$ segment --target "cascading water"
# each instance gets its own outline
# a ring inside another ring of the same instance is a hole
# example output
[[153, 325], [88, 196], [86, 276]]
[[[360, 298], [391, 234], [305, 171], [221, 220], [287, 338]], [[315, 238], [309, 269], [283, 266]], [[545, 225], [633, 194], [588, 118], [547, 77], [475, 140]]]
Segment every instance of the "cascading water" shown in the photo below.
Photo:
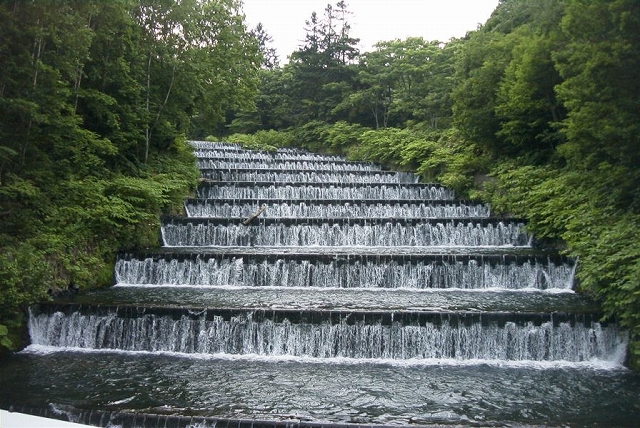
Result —
[[202, 169], [209, 169], [226, 170], [241, 169], [281, 171], [301, 170], [306, 171], [324, 171], [347, 172], [376, 172], [382, 170], [380, 166], [368, 163], [350, 163], [327, 161], [275, 161], [267, 167], [264, 162], [258, 160], [254, 161], [250, 160], [246, 161], [238, 160], [221, 160], [205, 158], [198, 159], [198, 167]]
[[415, 174], [385, 171], [378, 165], [288, 148], [272, 152], [246, 150], [237, 145], [193, 141], [192, 145], [203, 177], [195, 198], [185, 201], [186, 218], [163, 218], [161, 233], [163, 248], [140, 253], [119, 253], [115, 264], [113, 288], [30, 309], [29, 324], [32, 344], [6, 369], [0, 367], [0, 403], [97, 426], [166, 427], [265, 427], [290, 426], [315, 428], [339, 423], [362, 428], [378, 425], [609, 425], [632, 426], [640, 417], [637, 404], [640, 380], [622, 367], [628, 335], [613, 322], [603, 322], [596, 304], [573, 291], [574, 261], [537, 248], [520, 220], [492, 217], [488, 205], [456, 200], [453, 191], [438, 185], [417, 183]]
[[313, 246], [502, 246], [526, 246], [530, 240], [523, 228], [523, 224], [516, 222], [502, 222], [466, 221], [427, 222], [387, 221], [383, 222], [351, 221], [342, 222], [325, 220], [315, 221], [309, 218], [299, 223], [271, 222], [267, 224], [265, 220], [255, 225], [246, 225], [220, 220], [175, 219], [164, 223], [162, 230], [164, 244], [169, 247], [184, 246]]
[[591, 318], [556, 315], [524, 315], [505, 317], [500, 314], [446, 313], [344, 312], [266, 311], [217, 310], [210, 313], [206, 310], [160, 310], [158, 314], [152, 309], [102, 307], [88, 310], [88, 315], [78, 308], [67, 314], [57, 310], [30, 315], [30, 325], [33, 344], [60, 347], [197, 354], [225, 354], [282, 355], [299, 357], [373, 359], [454, 359], [559, 361], [585, 361], [596, 358], [607, 359], [617, 355], [622, 341], [616, 327], [604, 326]]
[[237, 181], [260, 182], [303, 183], [356, 183], [365, 184], [378, 183], [383, 184], [406, 183], [417, 183], [418, 178], [415, 174], [377, 171], [366, 171], [342, 173], [343, 172], [319, 172], [302, 170], [294, 171], [269, 171], [269, 172], [244, 169], [231, 169], [227, 170], [207, 169], [202, 171], [202, 176], [207, 179], [215, 181]]
[[[330, 156], [307, 153], [292, 153], [280, 152], [276, 153], [266, 152], [246, 152], [238, 151], [235, 155], [231, 156], [228, 154], [220, 154], [218, 150], [213, 151], [209, 150], [194, 151], [195, 156], [200, 159], [205, 159], [229, 162], [259, 162], [262, 164], [275, 161], [282, 162], [309, 162], [326, 163], [352, 165], [373, 165], [364, 162], [354, 163], [348, 163], [343, 159], [337, 156]], [[378, 170], [377, 166], [375, 169]]]
[[241, 150], [239, 146], [229, 146], [234, 150], [235, 154], [229, 154], [228, 151], [224, 151], [217, 147], [213, 149], [207, 148], [194, 148], [194, 155], [200, 159], [209, 159], [243, 161], [258, 161], [262, 162], [279, 161], [311, 161], [324, 162], [347, 163], [345, 159], [339, 156], [328, 155], [324, 155], [295, 150], [289, 150], [281, 149], [277, 152], [251, 151]]
[[208, 257], [196, 255], [179, 259], [174, 254], [169, 257], [150, 257], [139, 259], [134, 256], [120, 256], [115, 267], [115, 279], [117, 284], [129, 286], [133, 285], [167, 287], [175, 286], [298, 287], [339, 288], [475, 289], [529, 289], [566, 291], [571, 289], [573, 277], [573, 265], [564, 260], [554, 261], [544, 258], [508, 256], [422, 256], [418, 257], [384, 256], [339, 257], [324, 259], [312, 256], [302, 258], [283, 255], [241, 255], [235, 257], [231, 255]]
[[267, 199], [298, 200], [349, 200], [353, 201], [382, 200], [392, 201], [397, 200], [453, 200], [455, 194], [451, 190], [435, 185], [412, 185], [406, 184], [392, 185], [384, 184], [380, 185], [332, 184], [325, 185], [300, 183], [283, 185], [271, 183], [239, 182], [225, 185], [206, 183], [199, 187], [197, 193], [199, 198], [208, 199], [252, 199], [256, 200]]
[[190, 199], [185, 202], [185, 210], [189, 217], [238, 218], [246, 218], [257, 211], [262, 207], [266, 207], [260, 218], [367, 218], [371, 219], [384, 218], [442, 218], [489, 218], [491, 209], [485, 204], [462, 203], [439, 203], [435, 201], [428, 203], [353, 203], [349, 201], [329, 203], [283, 202], [264, 200], [259, 204], [251, 200], [228, 200]]

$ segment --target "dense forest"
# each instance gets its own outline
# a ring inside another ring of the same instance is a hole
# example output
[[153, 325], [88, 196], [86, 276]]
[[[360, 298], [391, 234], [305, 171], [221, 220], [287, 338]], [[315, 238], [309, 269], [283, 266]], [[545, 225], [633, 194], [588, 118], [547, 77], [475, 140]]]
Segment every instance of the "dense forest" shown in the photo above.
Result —
[[158, 245], [159, 216], [181, 208], [184, 196], [195, 187], [198, 173], [185, 138], [196, 130], [214, 130], [224, 122], [227, 109], [239, 109], [250, 103], [257, 88], [260, 58], [258, 42], [245, 28], [238, 1], [160, 0], [70, 0], [42, 1], [1, 0], [0, 9], [0, 225], [0, 345], [10, 349], [20, 345], [19, 331], [29, 304], [72, 288], [88, 289], [111, 284], [115, 253], [122, 249]]
[[372, 52], [357, 52], [358, 39], [351, 35], [348, 8], [344, 2], [328, 5], [321, 15], [314, 13], [306, 23], [306, 39], [283, 67], [276, 66], [271, 54], [260, 70], [260, 85], [253, 109], [237, 111], [230, 115], [229, 140], [264, 147], [292, 144], [315, 150], [345, 154], [352, 159], [378, 161], [389, 167], [417, 171], [424, 181], [437, 181], [454, 188], [462, 198], [478, 198], [490, 202], [494, 213], [527, 218], [528, 227], [540, 243], [578, 259], [577, 287], [601, 302], [604, 313], [631, 330], [633, 357], [640, 358], [640, 2], [632, 0], [502, 0], [486, 24], [461, 39], [427, 41], [420, 38], [379, 42]]
[[461, 39], [427, 41], [419, 37], [379, 42], [371, 52], [359, 52], [347, 2], [340, 1], [311, 16], [304, 24], [305, 39], [282, 67], [265, 28], [246, 29], [238, 0], [0, 1], [0, 198], [0, 341], [6, 348], [19, 344], [13, 333], [29, 304], [70, 286], [88, 288], [109, 285], [114, 253], [119, 249], [156, 245], [160, 214], [179, 209], [181, 198], [194, 187], [197, 175], [184, 138], [222, 139], [260, 148], [295, 146], [378, 162], [392, 168], [416, 171], [424, 181], [436, 181], [454, 188], [460, 197], [488, 200], [495, 213], [527, 218], [529, 228], [539, 241], [578, 259], [577, 287], [601, 302], [605, 316], [616, 319], [632, 333], [631, 356], [640, 358], [640, 4], [634, 0], [502, 0], [488, 21]]

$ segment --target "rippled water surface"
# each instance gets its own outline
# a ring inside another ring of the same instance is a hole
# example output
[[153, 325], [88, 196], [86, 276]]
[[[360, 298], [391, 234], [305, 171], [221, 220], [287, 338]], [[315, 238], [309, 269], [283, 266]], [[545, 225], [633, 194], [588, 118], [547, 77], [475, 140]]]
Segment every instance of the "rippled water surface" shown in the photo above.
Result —
[[243, 308], [332, 309], [337, 310], [364, 309], [413, 310], [433, 311], [437, 310], [454, 311], [458, 310], [473, 311], [512, 312], [516, 310], [522, 312], [594, 312], [598, 309], [594, 302], [580, 295], [571, 292], [555, 293], [543, 292], [475, 291], [453, 290], [445, 291], [375, 290], [294, 288], [260, 287], [225, 288], [205, 287], [162, 287], [142, 286], [140, 287], [115, 287], [105, 290], [75, 297], [71, 302], [80, 304], [129, 305], [149, 306], [153, 305], [212, 308], [238, 307]]
[[440, 363], [378, 363], [332, 360], [327, 362], [244, 358], [186, 358], [182, 356], [117, 353], [54, 352], [49, 354], [23, 353], [3, 362], [0, 368], [0, 404], [4, 407], [17, 402], [24, 405], [41, 406], [48, 404], [70, 405], [78, 409], [95, 409], [169, 413], [174, 412], [234, 418], [278, 419], [287, 418], [324, 421], [391, 424], [416, 423], [535, 424], [573, 426], [636, 426], [640, 418], [640, 378], [626, 370], [566, 365], [522, 367], [504, 365]]

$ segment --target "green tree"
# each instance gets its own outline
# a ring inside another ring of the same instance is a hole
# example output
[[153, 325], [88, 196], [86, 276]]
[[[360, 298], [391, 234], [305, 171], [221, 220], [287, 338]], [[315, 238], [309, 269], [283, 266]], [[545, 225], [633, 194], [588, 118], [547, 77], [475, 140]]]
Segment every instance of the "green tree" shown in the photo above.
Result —
[[15, 327], [21, 322], [27, 306], [74, 283], [90, 288], [110, 284], [114, 251], [119, 249], [156, 245], [159, 215], [179, 210], [184, 196], [194, 187], [198, 173], [184, 135], [198, 126], [204, 132], [223, 122], [227, 109], [248, 107], [254, 98], [260, 57], [256, 40], [247, 32], [234, 0], [207, 2], [184, 0], [177, 3], [162, 0], [62, 1], [0, 1], [0, 57], [4, 58], [0, 76], [0, 267], [0, 346], [16, 345]]
[[[508, 36], [518, 44], [511, 50], [513, 61], [508, 65], [498, 93], [501, 105], [493, 111], [502, 112], [499, 136], [516, 145], [517, 151], [496, 147], [494, 154], [501, 160], [494, 169], [496, 191], [491, 194], [493, 208], [528, 218], [528, 226], [536, 236], [556, 242], [569, 254], [579, 259], [577, 272], [578, 288], [600, 300], [606, 317], [618, 319], [631, 332], [633, 364], [637, 367], [640, 356], [640, 249], [638, 233], [640, 222], [639, 124], [640, 68], [640, 5], [632, 1], [616, 0], [572, 1], [548, 3], [548, 8], [561, 6], [560, 21], [544, 20], [526, 29], [522, 24]], [[557, 94], [556, 101], [544, 94]], [[515, 19], [510, 22], [523, 22], [527, 19]], [[513, 37], [531, 33], [530, 37]], [[531, 34], [537, 28], [545, 31]], [[547, 16], [541, 13], [536, 18]]]
[[530, 162], [541, 162], [545, 157], [549, 157], [562, 138], [558, 131], [558, 124], [564, 117], [566, 111], [555, 95], [555, 89], [562, 79], [556, 70], [551, 56], [554, 41], [551, 35], [536, 35], [524, 28], [517, 35], [519, 40], [512, 52], [512, 59], [506, 69], [497, 91], [495, 115], [499, 122], [499, 127], [495, 137], [506, 143], [501, 150], [502, 154], [523, 155], [531, 157]]
[[449, 94], [452, 68], [444, 45], [437, 41], [427, 42], [419, 37], [412, 37], [403, 41], [397, 40], [377, 43], [375, 51], [364, 54], [361, 58], [358, 79], [360, 84], [358, 90], [345, 102], [351, 105], [362, 105], [372, 112], [376, 127], [401, 126], [411, 123], [427, 123], [429, 127], [436, 128], [450, 116]]
[[294, 123], [301, 124], [315, 120], [330, 121], [338, 121], [340, 114], [335, 109], [352, 90], [356, 72], [355, 67], [350, 63], [356, 59], [359, 52], [355, 46], [359, 40], [349, 37], [350, 26], [346, 18], [348, 14], [345, 2], [338, 2], [338, 15], [331, 5], [327, 5], [323, 19], [319, 18], [316, 12], [312, 13], [310, 20], [306, 21], [306, 35], [304, 45], [298, 50], [292, 53], [288, 66], [292, 79], [290, 87], [292, 113], [289, 115], [294, 118]]
[[[217, 125], [225, 121], [227, 110], [250, 106], [257, 87], [257, 70], [261, 60], [256, 39], [246, 32], [242, 18], [239, 14], [240, 3], [235, 0], [224, 0], [213, 2], [203, 2], [195, 0], [183, 0], [178, 3], [162, 0], [150, 0], [139, 3], [135, 13], [138, 24], [143, 31], [138, 50], [144, 54], [145, 68], [143, 73], [144, 97], [144, 106], [147, 116], [145, 131], [145, 154], [153, 141], [160, 147], [166, 146], [167, 140], [196, 128], [205, 133], [213, 131]], [[160, 134], [154, 139], [154, 133]]]
[[263, 23], [258, 23], [256, 27], [251, 31], [251, 35], [255, 38], [258, 44], [259, 50], [262, 55], [262, 68], [273, 70], [279, 66], [279, 59], [276, 50], [269, 45], [273, 42], [273, 37], [267, 33], [262, 24]]
[[456, 84], [451, 94], [454, 126], [458, 128], [467, 139], [474, 141], [488, 153], [499, 153], [500, 145], [495, 136], [500, 128], [500, 122], [495, 113], [497, 89], [504, 75], [505, 69], [511, 60], [512, 42], [503, 34], [481, 30], [470, 35], [461, 47], [456, 57], [456, 70], [455, 74]]
[[640, 121], [637, 116], [640, 109], [640, 33], [640, 5], [632, 1], [599, 1], [591, 3], [571, 1], [562, 23], [562, 29], [569, 39], [568, 44], [556, 53], [555, 58], [563, 81], [557, 88], [558, 95], [569, 111], [562, 123], [567, 142], [558, 149], [570, 167], [590, 173], [601, 169], [608, 170], [598, 185], [600, 198], [608, 205], [640, 210], [639, 178], [640, 152]]
[[457, 56], [456, 75], [457, 82], [452, 94], [455, 126], [459, 128], [465, 137], [475, 142], [491, 157], [526, 155], [540, 160], [544, 155], [548, 156], [552, 149], [561, 139], [553, 123], [563, 119], [564, 109], [555, 96], [554, 88], [561, 80], [550, 54], [564, 44], [558, 27], [564, 8], [564, 0], [544, 0], [533, 2], [522, 0], [503, 0], [485, 25], [478, 30], [468, 35]]
[[640, 224], [640, 124], [638, 117], [640, 106], [640, 3], [626, 0], [584, 2], [576, 0], [569, 2], [561, 26], [569, 41], [565, 48], [556, 53], [557, 66], [564, 80], [557, 88], [559, 97], [567, 108], [568, 113], [561, 125], [567, 141], [557, 148], [569, 170], [577, 172], [582, 178], [571, 190], [584, 194], [582, 227], [576, 220], [569, 225], [566, 238], [574, 251], [582, 256], [579, 274], [584, 288], [601, 297], [607, 314], [619, 317], [624, 325], [631, 329], [634, 340], [632, 350], [637, 363], [640, 357], [640, 248], [638, 232]]

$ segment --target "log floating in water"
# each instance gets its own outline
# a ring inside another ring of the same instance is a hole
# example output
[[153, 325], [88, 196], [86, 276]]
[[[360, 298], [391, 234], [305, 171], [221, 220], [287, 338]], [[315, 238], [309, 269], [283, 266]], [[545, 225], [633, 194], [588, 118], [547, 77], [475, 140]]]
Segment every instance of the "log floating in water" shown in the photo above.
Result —
[[248, 225], [254, 220], [266, 209], [266, 205], [262, 205], [254, 214], [247, 218], [242, 221], [242, 224], [246, 226]]
[[214, 179], [204, 177], [200, 177], [199, 179], [198, 177], [198, 182], [201, 183], [219, 183], [219, 181]]

